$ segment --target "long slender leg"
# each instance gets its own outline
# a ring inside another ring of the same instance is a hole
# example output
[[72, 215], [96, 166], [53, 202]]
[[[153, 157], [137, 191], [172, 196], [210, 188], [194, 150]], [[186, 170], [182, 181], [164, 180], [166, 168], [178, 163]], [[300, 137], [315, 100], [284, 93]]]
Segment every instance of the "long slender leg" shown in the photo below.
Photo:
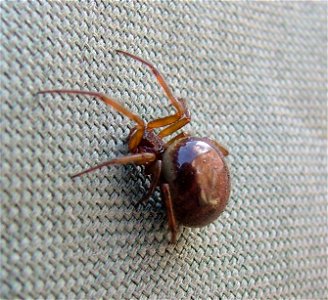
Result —
[[150, 68], [152, 72], [155, 76], [158, 82], [163, 89], [166, 95], [176, 110], [176, 113], [172, 115], [161, 118], [151, 121], [147, 124], [147, 128], [152, 129], [160, 127], [166, 126], [175, 122], [181, 118], [184, 114], [185, 112], [185, 108], [183, 103], [175, 98], [169, 87], [162, 76], [156, 68], [150, 63], [139, 57], [124, 51], [118, 50], [116, 50], [116, 52], [130, 57], [144, 64]]
[[116, 164], [124, 165], [127, 164], [146, 164], [152, 162], [156, 160], [156, 155], [152, 153], [142, 153], [138, 154], [134, 154], [118, 158], [116, 158], [98, 165], [71, 176], [71, 178], [74, 178], [85, 174], [101, 168]]
[[150, 187], [149, 188], [147, 192], [144, 196], [144, 197], [139, 200], [136, 204], [136, 206], [140, 205], [140, 204], [145, 202], [148, 201], [152, 194], [154, 193], [155, 189], [158, 185], [161, 173], [162, 163], [162, 161], [161, 160], [157, 160], [154, 165], [152, 170]]
[[92, 96], [97, 98], [101, 100], [107, 104], [112, 107], [120, 113], [125, 116], [137, 123], [136, 130], [132, 136], [129, 142], [129, 149], [135, 149], [140, 142], [143, 136], [145, 128], [145, 124], [143, 120], [138, 116], [131, 112], [125, 108], [120, 104], [114, 100], [103, 94], [98, 92], [83, 91], [77, 90], [56, 89], [52, 90], [46, 90], [38, 92], [37, 94], [72, 94]]
[[147, 128], [152, 129], [153, 129], [166, 126], [171, 124], [175, 122], [181, 118], [181, 116], [176, 114], [165, 117], [156, 119], [152, 121], [148, 122], [147, 127]]
[[189, 137], [190, 135], [190, 134], [185, 132], [181, 132], [181, 133], [177, 135], [167, 142], [165, 145], [166, 148], [170, 145], [174, 143], [177, 140], [182, 138]]
[[165, 201], [167, 214], [169, 226], [171, 233], [171, 243], [176, 243], [177, 225], [176, 219], [174, 213], [173, 205], [171, 196], [169, 186], [168, 184], [163, 184], [162, 183], [161, 188], [163, 195]]
[[188, 122], [190, 121], [191, 117], [190, 112], [187, 107], [186, 102], [186, 100], [182, 98], [177, 99], [180, 103], [183, 109], [183, 113], [184, 114], [180, 115], [175, 114], [167, 117], [155, 119], [155, 120], [149, 122], [147, 125], [148, 128], [157, 128], [166, 126], [172, 124], [181, 120], [181, 118], [185, 118], [189, 120]]
[[177, 111], [177, 113], [180, 117], [183, 113], [183, 108], [179, 101], [175, 98], [171, 91], [169, 87], [162, 76], [156, 68], [150, 63], [139, 57], [124, 51], [118, 50], [116, 50], [116, 52], [130, 57], [144, 64], [149, 67], [152, 72], [155, 76], [158, 82], [163, 89], [166, 95], [169, 99]]
[[[180, 98], [179, 101], [183, 107], [184, 111], [184, 115], [177, 119], [171, 124], [161, 131], [158, 135], [162, 138], [169, 135], [178, 130], [190, 122], [191, 118], [191, 116], [190, 112], [187, 107], [185, 99]], [[157, 119], [153, 121], [152, 121], [154, 125], [154, 128], [162, 127], [163, 123], [161, 119]], [[147, 124], [147, 125], [148, 129], [150, 123]], [[171, 116], [175, 118], [175, 115]]]
[[190, 118], [184, 117], [182, 118], [176, 122], [170, 125], [161, 131], [159, 131], [161, 132], [157, 135], [162, 138], [167, 136], [178, 130], [190, 122]]
[[216, 145], [220, 150], [224, 156], [228, 156], [229, 154], [229, 152], [226, 148], [216, 141], [212, 140], [209, 140]]

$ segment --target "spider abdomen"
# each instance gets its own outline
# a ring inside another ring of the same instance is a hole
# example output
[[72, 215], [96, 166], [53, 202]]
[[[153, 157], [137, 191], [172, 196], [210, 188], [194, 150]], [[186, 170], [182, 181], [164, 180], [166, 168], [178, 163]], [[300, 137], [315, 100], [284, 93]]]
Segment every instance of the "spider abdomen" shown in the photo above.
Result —
[[216, 219], [224, 209], [228, 201], [230, 192], [230, 176], [222, 153], [215, 144], [206, 138], [187, 137], [176, 141], [168, 147], [163, 156], [163, 175], [164, 179], [169, 185], [172, 198], [174, 212], [177, 223], [185, 226], [194, 227], [199, 227], [207, 225]]

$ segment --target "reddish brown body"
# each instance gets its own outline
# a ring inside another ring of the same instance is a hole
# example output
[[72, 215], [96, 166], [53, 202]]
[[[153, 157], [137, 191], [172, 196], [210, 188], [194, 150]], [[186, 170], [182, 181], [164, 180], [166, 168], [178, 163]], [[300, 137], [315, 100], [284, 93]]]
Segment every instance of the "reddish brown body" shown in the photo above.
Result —
[[[123, 115], [138, 123], [130, 132], [129, 139], [129, 149], [132, 154], [119, 158], [113, 159], [72, 176], [72, 178], [82, 175], [103, 167], [115, 164], [139, 164], [145, 166], [145, 173], [151, 176], [151, 182], [148, 192], [140, 202], [148, 200], [157, 186], [160, 186], [166, 206], [169, 227], [172, 234], [171, 241], [175, 243], [177, 230], [179, 225], [194, 227], [204, 226], [216, 219], [224, 209], [229, 199], [230, 187], [230, 179], [228, 169], [223, 157], [228, 155], [228, 151], [218, 143], [207, 138], [190, 137], [188, 133], [180, 133], [167, 142], [163, 142], [163, 138], [172, 134], [191, 121], [190, 114], [184, 99], [176, 99], [173, 95], [163, 78], [154, 66], [138, 57], [123, 51], [116, 51], [141, 62], [149, 67], [176, 111], [175, 114], [151, 121], [146, 124], [141, 118], [126, 109], [116, 101], [100, 93], [94, 92], [70, 90], [43, 90], [39, 94], [52, 93], [80, 94], [96, 97], [111, 106]], [[155, 128], [162, 128], [159, 133], [155, 133]]]
[[163, 161], [163, 175], [165, 181], [169, 184], [173, 200], [173, 207], [177, 223], [191, 227], [198, 227], [207, 225], [216, 219], [226, 206], [229, 197], [230, 189], [230, 181], [229, 174], [223, 155], [216, 145], [208, 139], [202, 138], [189, 137], [178, 140], [168, 148], [164, 154]]

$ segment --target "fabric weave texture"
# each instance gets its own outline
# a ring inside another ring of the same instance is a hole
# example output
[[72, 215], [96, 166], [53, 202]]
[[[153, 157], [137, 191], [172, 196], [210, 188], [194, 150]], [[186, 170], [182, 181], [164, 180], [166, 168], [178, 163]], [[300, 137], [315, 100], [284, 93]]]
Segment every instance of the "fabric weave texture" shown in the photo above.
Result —
[[[1, 1], [1, 12], [1, 299], [23, 298], [92, 299], [103, 297], [117, 299], [194, 299], [242, 298], [255, 299], [281, 298], [320, 299], [328, 298], [327, 213], [327, 4], [323, 2], [309, 2], [123, 1], [50, 2], [40, 1]], [[69, 175], [96, 164], [127, 153], [126, 138], [133, 123], [102, 103], [90, 97], [62, 95], [34, 95], [38, 90], [54, 88], [81, 89], [106, 93], [146, 120], [171, 114], [173, 110], [151, 73], [138, 62], [115, 53], [115, 49], [125, 50], [152, 62], [161, 72], [177, 97], [185, 98], [192, 113], [192, 122], [184, 128], [196, 136], [213, 138], [231, 151], [227, 161], [231, 170], [232, 192], [226, 211], [213, 223], [201, 229], [180, 228], [177, 245], [170, 245], [165, 210], [158, 191], [146, 205], [135, 209], [133, 205], [145, 192], [149, 183], [136, 166], [112, 167], [71, 181]]]

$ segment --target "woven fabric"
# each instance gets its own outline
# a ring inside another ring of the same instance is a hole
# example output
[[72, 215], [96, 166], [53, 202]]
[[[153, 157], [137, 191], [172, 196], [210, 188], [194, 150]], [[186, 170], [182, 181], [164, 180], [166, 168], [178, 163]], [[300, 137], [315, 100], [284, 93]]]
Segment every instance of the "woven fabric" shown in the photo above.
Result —
[[[2, 1], [1, 9], [1, 298], [153, 298], [159, 299], [200, 298], [288, 298], [319, 299], [328, 297], [327, 250], [327, 4], [323, 2], [222, 2], [211, 1], [85, 2], [79, 3]], [[177, 245], [170, 245], [165, 209], [158, 191], [147, 205], [135, 209], [133, 205], [145, 193], [148, 182], [137, 166], [113, 167], [71, 181], [68, 175], [96, 164], [127, 153], [126, 138], [133, 123], [102, 103], [90, 97], [70, 96], [34, 95], [39, 89], [58, 88], [80, 89], [105, 92], [147, 121], [174, 112], [152, 74], [138, 62], [114, 53], [115, 49], [125, 50], [151, 61], [161, 71], [176, 96], [186, 98], [192, 114], [192, 122], [185, 129], [194, 135], [210, 137], [227, 146], [230, 151], [227, 161], [231, 170], [232, 194], [225, 212], [213, 223], [201, 229], [180, 228]]]

